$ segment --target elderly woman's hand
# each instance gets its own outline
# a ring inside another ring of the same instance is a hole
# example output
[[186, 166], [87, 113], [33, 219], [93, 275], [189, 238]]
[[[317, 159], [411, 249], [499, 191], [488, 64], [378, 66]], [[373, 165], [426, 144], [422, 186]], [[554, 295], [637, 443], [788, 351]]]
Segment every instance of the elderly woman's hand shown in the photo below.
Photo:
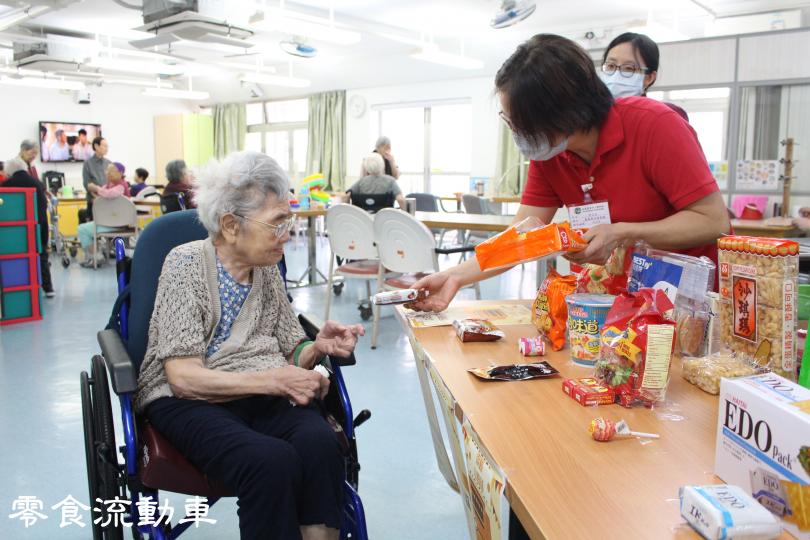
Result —
[[338, 357], [347, 357], [354, 351], [358, 336], [362, 336], [365, 332], [363, 326], [359, 324], [353, 325], [343, 325], [333, 321], [327, 321], [318, 333], [314, 342], [314, 347], [316, 354], [320, 357], [328, 355]]
[[329, 386], [329, 380], [318, 372], [289, 365], [281, 368], [269, 370], [272, 375], [274, 388], [270, 393], [288, 398], [297, 405], [305, 406], [315, 399], [321, 399], [326, 396]]

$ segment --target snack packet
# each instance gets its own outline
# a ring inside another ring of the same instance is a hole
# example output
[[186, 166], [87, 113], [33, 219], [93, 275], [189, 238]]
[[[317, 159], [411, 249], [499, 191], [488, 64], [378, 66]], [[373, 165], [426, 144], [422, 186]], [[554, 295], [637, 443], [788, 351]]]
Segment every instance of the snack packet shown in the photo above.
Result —
[[428, 290], [406, 289], [399, 290], [379, 292], [372, 297], [372, 303], [376, 305], [385, 305], [402, 304], [426, 298], [428, 294]]
[[487, 270], [508, 267], [546, 257], [568, 252], [575, 252], [583, 250], [587, 244], [579, 231], [571, 228], [568, 222], [545, 225], [535, 217], [528, 217], [495, 236], [480, 243], [475, 248], [477, 260], [481, 270]]
[[585, 264], [577, 273], [577, 293], [589, 293], [617, 295], [627, 290], [628, 279], [634, 252], [634, 246], [619, 246], [613, 252], [604, 266], [593, 264]]
[[648, 406], [664, 399], [669, 377], [669, 372], [675, 337], [675, 322], [663, 315], [674, 307], [662, 290], [642, 289], [634, 293], [626, 293], [616, 298], [606, 318], [601, 335], [601, 356], [596, 363], [595, 378], [604, 385], [615, 390], [621, 404], [628, 407], [638, 401]]
[[506, 335], [489, 321], [482, 319], [463, 319], [453, 321], [453, 325], [460, 341], [465, 342], [486, 342], [499, 340]]
[[753, 361], [740, 354], [729, 351], [723, 351], [710, 355], [696, 358], [692, 357], [684, 357], [682, 365], [682, 376], [688, 381], [710, 394], [718, 395], [720, 390], [720, 383], [722, 378], [740, 377], [762, 373], [767, 371]]
[[568, 310], [565, 297], [573, 292], [576, 286], [576, 277], [572, 275], [562, 276], [551, 268], [547, 277], [538, 291], [532, 310], [532, 321], [540, 332], [549, 342], [553, 350], [558, 351], [565, 347], [566, 337]]
[[535, 362], [537, 363], [508, 365], [498, 366], [492, 366], [488, 368], [472, 368], [467, 371], [484, 380], [503, 380], [507, 381], [522, 380], [526, 380], [538, 378], [547, 378], [556, 376], [559, 372], [546, 362]]

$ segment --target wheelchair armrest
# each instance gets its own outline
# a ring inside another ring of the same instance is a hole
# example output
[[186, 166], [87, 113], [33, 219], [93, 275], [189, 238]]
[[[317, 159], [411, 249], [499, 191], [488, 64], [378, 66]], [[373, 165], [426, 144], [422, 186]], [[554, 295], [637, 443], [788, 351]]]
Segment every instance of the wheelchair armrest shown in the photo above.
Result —
[[[298, 319], [305, 333], [310, 340], [314, 340], [322, 324], [318, 319], [311, 315], [306, 315], [302, 313], [298, 315]], [[356, 364], [356, 359], [353, 352], [349, 357], [342, 358], [338, 357], [329, 357], [329, 361], [340, 366], [350, 366]], [[314, 320], [318, 322], [313, 322]]]
[[113, 388], [117, 395], [134, 392], [137, 388], [137, 373], [133, 365], [128, 353], [118, 332], [112, 329], [109, 329], [98, 332], [98, 341], [109, 372]]

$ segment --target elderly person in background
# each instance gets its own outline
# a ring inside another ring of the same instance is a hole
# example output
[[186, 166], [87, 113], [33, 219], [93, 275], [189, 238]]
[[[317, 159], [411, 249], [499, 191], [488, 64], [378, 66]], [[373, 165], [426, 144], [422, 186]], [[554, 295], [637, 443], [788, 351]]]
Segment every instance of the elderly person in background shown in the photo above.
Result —
[[257, 152], [240, 152], [203, 170], [196, 193], [200, 219], [211, 237], [179, 246], [168, 254], [161, 272], [135, 406], [201, 472], [237, 493], [241, 539], [337, 539], [341, 523], [344, 462], [336, 435], [323, 417], [321, 401], [328, 389], [329, 380], [312, 369], [327, 355], [348, 356], [363, 333], [362, 325], [346, 326], [328, 321], [313, 342], [308, 341], [287, 299], [277, 263], [281, 260], [294, 218], [288, 203], [289, 181], [274, 159]]
[[71, 159], [70, 148], [67, 142], [67, 135], [63, 129], [57, 129], [55, 133], [55, 140], [49, 149], [50, 159], [52, 161], [68, 161]]
[[[129, 185], [125, 180], [125, 167], [120, 163], [116, 162], [109, 165], [107, 171], [107, 179], [104, 185], [96, 187], [94, 196], [108, 199], [120, 197], [130, 197], [130, 191]], [[95, 254], [95, 247], [93, 243], [94, 229], [95, 224], [92, 220], [79, 225], [77, 232], [78, 239], [85, 254], [85, 260], [79, 264], [83, 267], [94, 267], [93, 258]], [[116, 230], [116, 228], [101, 225], [97, 225], [97, 232], [111, 232]], [[96, 257], [99, 262], [103, 260], [100, 254]]]
[[[373, 152], [382, 156], [384, 163], [384, 174], [391, 176], [396, 179], [398, 179], [400, 175], [399, 169], [391, 152], [391, 143], [389, 138], [385, 136], [380, 136], [377, 140]], [[365, 167], [365, 159], [361, 170], [361, 177], [369, 174]]]
[[342, 196], [343, 202], [350, 202], [352, 193], [360, 195], [370, 195], [392, 193], [396, 201], [401, 209], [406, 209], [406, 202], [401, 190], [395, 179], [391, 176], [384, 174], [384, 166], [383, 157], [377, 153], [372, 153], [365, 158], [363, 164], [363, 168], [366, 172], [366, 176], [354, 183], [351, 187], [346, 190], [346, 194]]
[[[50, 269], [48, 254], [49, 230], [48, 213], [49, 201], [46, 187], [39, 179], [31, 175], [29, 171], [31, 167], [25, 160], [24, 156], [30, 158], [29, 161], [33, 161], [37, 154], [36, 144], [29, 141], [24, 141], [21, 145], [21, 156], [5, 163], [4, 168], [8, 177], [2, 184], [2, 188], [36, 188], [37, 206], [37, 218], [41, 243], [40, 260], [40, 270], [43, 290], [48, 298], [55, 296]], [[31, 143], [33, 148], [24, 149]]]
[[193, 198], [192, 188], [193, 177], [184, 160], [174, 160], [167, 163], [165, 170], [167, 179], [169, 183], [164, 189], [162, 195], [165, 196], [173, 194], [183, 194], [185, 205], [187, 209], [196, 208], [196, 202]]
[[11, 163], [16, 163], [15, 170], [24, 170], [33, 178], [39, 180], [38, 172], [34, 164], [34, 161], [38, 154], [38, 146], [36, 142], [30, 139], [26, 139], [21, 142], [19, 154], [7, 162], [6, 163], [7, 168]]
[[101, 137], [97, 137], [93, 139], [92, 144], [94, 155], [84, 162], [82, 171], [83, 185], [86, 191], [87, 205], [87, 220], [92, 220], [92, 203], [100, 187], [107, 183], [107, 172], [112, 162], [105, 157], [108, 151], [108, 145], [107, 140]]

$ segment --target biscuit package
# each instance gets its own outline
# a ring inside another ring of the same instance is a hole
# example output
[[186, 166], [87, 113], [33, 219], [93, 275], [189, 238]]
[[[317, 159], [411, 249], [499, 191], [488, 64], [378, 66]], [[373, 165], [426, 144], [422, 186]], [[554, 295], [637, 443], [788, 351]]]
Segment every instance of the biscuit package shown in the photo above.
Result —
[[740, 487], [733, 485], [709, 485], [705, 486], [684, 486], [679, 489], [681, 516], [704, 538], [713, 540], [732, 539], [764, 540], [777, 538], [781, 533], [781, 526], [777, 519]]
[[481, 270], [487, 270], [508, 267], [550, 256], [554, 256], [569, 252], [576, 252], [582, 250], [588, 245], [578, 230], [572, 229], [567, 222], [544, 225], [541, 221], [534, 217], [528, 217], [495, 236], [480, 243], [475, 247], [476, 257]]
[[718, 412], [715, 465], [714, 471], [723, 481], [740, 486], [758, 502], [781, 520], [782, 526], [796, 538], [810, 540], [810, 391], [774, 373], [767, 373], [752, 376], [721, 380]]
[[739, 355], [731, 351], [721, 351], [716, 353], [702, 357], [694, 357], [684, 356], [682, 364], [682, 376], [688, 381], [708, 393], [716, 395], [720, 392], [720, 383], [722, 378], [730, 378], [754, 375], [768, 370], [763, 368], [744, 355]]
[[573, 292], [576, 287], [576, 277], [572, 275], [562, 276], [551, 268], [547, 277], [538, 291], [531, 313], [532, 321], [542, 336], [549, 341], [553, 350], [558, 351], [565, 347], [568, 313], [566, 297]]
[[719, 265], [720, 319], [723, 338], [731, 349], [754, 358], [758, 363], [791, 380], [796, 380], [796, 345], [795, 341], [798, 262], [798, 243], [789, 240], [735, 236], [730, 236], [719, 239]]

